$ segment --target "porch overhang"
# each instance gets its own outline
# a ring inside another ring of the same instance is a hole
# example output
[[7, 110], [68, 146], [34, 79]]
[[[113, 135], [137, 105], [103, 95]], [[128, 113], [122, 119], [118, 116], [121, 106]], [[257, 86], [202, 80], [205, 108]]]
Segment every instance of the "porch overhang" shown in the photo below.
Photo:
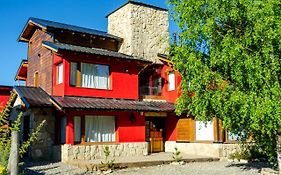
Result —
[[66, 96], [62, 97], [58, 96], [51, 96], [45, 92], [42, 88], [38, 87], [17, 86], [13, 89], [18, 95], [21, 99], [27, 108], [46, 107], [53, 107], [57, 109], [62, 111], [71, 110], [86, 111], [90, 110], [94, 111], [98, 110], [109, 111], [116, 111], [139, 112], [143, 112], [149, 115], [154, 113], [158, 113], [162, 115], [162, 116], [166, 113], [170, 112], [174, 112], [175, 108], [174, 104], [168, 102], [162, 101], [145, 101], [122, 99], [99, 98], [91, 97], [78, 97]]
[[48, 108], [53, 107], [53, 105], [50, 100], [50, 96], [42, 89], [39, 87], [35, 87], [19, 86], [15, 86], [13, 91], [18, 95], [24, 104], [26, 108], [36, 108], [43, 107]]
[[127, 111], [148, 112], [161, 112], [163, 113], [168, 112], [172, 112], [176, 109], [175, 108], [174, 104], [166, 102], [160, 101], [140, 101], [136, 100], [116, 99], [95, 98], [91, 97], [53, 97], [53, 102], [57, 104], [55, 105], [62, 110], [97, 110], [118, 111]]
[[27, 77], [27, 73], [28, 61], [26, 60], [22, 60], [22, 61], [19, 67], [15, 76], [15, 81], [19, 80], [26, 81]]

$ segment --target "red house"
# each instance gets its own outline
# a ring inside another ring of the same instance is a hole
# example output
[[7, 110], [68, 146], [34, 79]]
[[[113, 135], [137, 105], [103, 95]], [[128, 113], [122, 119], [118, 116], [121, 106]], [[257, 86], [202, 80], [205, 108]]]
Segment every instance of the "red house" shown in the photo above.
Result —
[[2, 86], [4, 85], [0, 86], [0, 112], [2, 112], [5, 107], [5, 106], [7, 103], [9, 99], [9, 97], [13, 88], [12, 86]]
[[[25, 109], [23, 124], [23, 140], [27, 139], [28, 134], [43, 120], [47, 121], [40, 134], [37, 143], [31, 147], [29, 156], [35, 159], [60, 159], [65, 162], [73, 160], [89, 160], [101, 158], [103, 150], [103, 145], [108, 145], [113, 156], [139, 156], [146, 155], [151, 152], [172, 151], [177, 141], [184, 142], [196, 141], [195, 135], [196, 131], [195, 121], [185, 116], [177, 117], [174, 112], [174, 104], [179, 94], [180, 74], [172, 69], [172, 64], [165, 54], [169, 45], [168, 28], [168, 13], [166, 9], [134, 1], [130, 1], [108, 15], [108, 32], [100, 31], [31, 17], [27, 22], [18, 40], [28, 44], [28, 59], [22, 61], [16, 75], [16, 79], [25, 81], [26, 86], [16, 86], [13, 91], [18, 94], [17, 105]], [[223, 137], [216, 137], [209, 142], [218, 141]], [[211, 123], [217, 128], [217, 124]], [[218, 134], [223, 135], [220, 130]]]

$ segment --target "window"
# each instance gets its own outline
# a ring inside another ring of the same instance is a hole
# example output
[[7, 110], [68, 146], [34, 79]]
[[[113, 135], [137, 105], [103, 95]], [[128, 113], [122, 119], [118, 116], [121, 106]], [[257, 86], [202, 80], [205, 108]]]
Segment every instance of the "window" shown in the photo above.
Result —
[[79, 116], [75, 116], [74, 119], [74, 142], [80, 142], [81, 140], [81, 117]]
[[70, 85], [72, 86], [76, 86], [77, 84], [77, 63], [75, 62], [71, 62], [70, 66], [71, 64], [70, 73]]
[[56, 79], [57, 84], [59, 84], [63, 83], [63, 63], [61, 63], [56, 66], [57, 68], [57, 81]]
[[38, 71], [34, 73], [34, 87], [39, 87], [39, 75]]
[[67, 121], [66, 117], [62, 117], [61, 119], [60, 117], [60, 143], [65, 143], [66, 139], [66, 129]]
[[170, 91], [175, 90], [175, 73], [174, 72], [170, 72], [168, 75], [168, 90]]
[[85, 116], [85, 141], [88, 142], [114, 142], [115, 140], [115, 117], [113, 116]]
[[72, 62], [71, 64], [70, 77], [70, 85], [74, 86], [78, 86], [88, 88], [107, 89], [109, 89], [109, 67], [110, 66], [97, 64], [79, 63]]

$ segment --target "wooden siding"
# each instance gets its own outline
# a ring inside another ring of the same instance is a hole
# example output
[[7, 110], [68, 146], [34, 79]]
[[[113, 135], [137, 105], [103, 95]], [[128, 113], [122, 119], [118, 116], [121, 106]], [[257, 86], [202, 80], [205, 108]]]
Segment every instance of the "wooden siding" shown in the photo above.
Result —
[[35, 86], [34, 81], [34, 76], [35, 72], [38, 72], [39, 80], [39, 86], [47, 92], [47, 93], [52, 94], [52, 75], [53, 73], [52, 68], [53, 68], [52, 64], [53, 56], [52, 52], [47, 49], [42, 47], [42, 41], [53, 41], [53, 37], [49, 34], [37, 29], [34, 33], [29, 42], [28, 61], [28, 65], [26, 85], [29, 86]]
[[179, 119], [176, 127], [177, 129], [177, 141], [194, 141], [195, 139], [195, 121], [194, 119], [189, 117], [190, 118], [183, 118]]
[[[222, 120], [220, 119], [218, 119], [218, 130], [219, 134], [218, 136], [217, 133], [217, 120], [215, 116], [213, 119], [214, 136], [214, 141], [219, 142], [223, 142], [225, 139], [224, 140], [225, 136], [223, 135]], [[218, 137], [219, 136], [219, 139]]]

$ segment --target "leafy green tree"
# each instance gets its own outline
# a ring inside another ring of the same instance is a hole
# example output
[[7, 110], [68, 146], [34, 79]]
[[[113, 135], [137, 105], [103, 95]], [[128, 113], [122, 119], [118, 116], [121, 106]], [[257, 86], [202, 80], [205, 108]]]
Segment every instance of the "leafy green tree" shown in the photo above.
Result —
[[280, 87], [281, 79], [281, 0], [230, 0], [170, 0], [170, 5], [173, 18], [179, 27], [179, 41], [171, 46], [171, 58], [174, 63], [174, 68], [180, 72], [182, 77], [181, 90], [181, 96], [178, 100], [176, 110], [178, 115], [187, 109], [197, 119], [205, 121], [211, 120], [215, 115], [222, 119], [225, 127], [232, 132], [237, 133], [243, 133], [246, 138], [250, 132], [252, 135], [256, 144], [272, 161], [276, 160], [276, 134], [281, 125], [281, 91]]

